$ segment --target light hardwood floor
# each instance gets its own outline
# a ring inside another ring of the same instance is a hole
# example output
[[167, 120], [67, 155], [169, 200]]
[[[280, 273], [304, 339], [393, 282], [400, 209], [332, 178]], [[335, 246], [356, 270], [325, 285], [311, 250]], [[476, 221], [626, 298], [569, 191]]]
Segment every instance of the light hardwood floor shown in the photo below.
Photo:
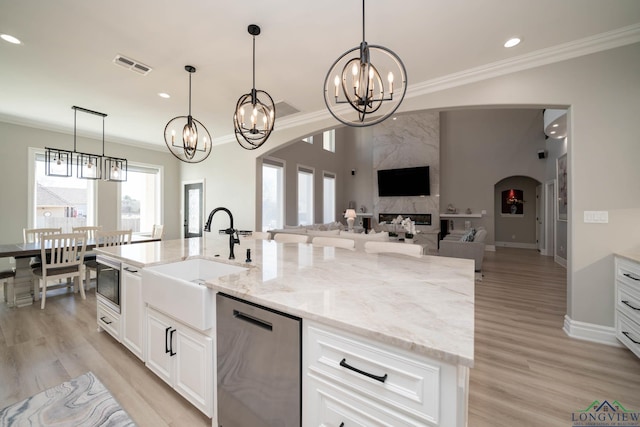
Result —
[[[471, 371], [469, 421], [470, 427], [533, 426], [572, 426], [571, 414], [586, 407], [595, 400], [617, 400], [627, 408], [640, 411], [640, 361], [629, 350], [571, 339], [562, 332], [563, 318], [566, 311], [566, 271], [551, 259], [529, 250], [499, 248], [497, 252], [485, 254], [483, 282], [476, 282], [476, 325], [475, 366]], [[134, 356], [107, 334], [96, 332], [95, 290], [87, 292], [87, 301], [61, 290], [57, 296], [48, 297], [45, 311], [35, 305], [18, 309], [10, 309], [0, 303], [0, 408], [25, 398], [90, 370], [103, 382], [139, 426], [210, 426], [211, 422], [153, 374]]]

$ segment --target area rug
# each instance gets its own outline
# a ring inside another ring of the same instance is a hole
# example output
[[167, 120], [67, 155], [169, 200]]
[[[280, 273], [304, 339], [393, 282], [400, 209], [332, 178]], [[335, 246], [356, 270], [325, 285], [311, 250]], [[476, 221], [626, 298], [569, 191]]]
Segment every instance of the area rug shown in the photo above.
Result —
[[0, 426], [13, 426], [17, 427], [28, 426], [54, 426], [59, 427], [66, 426], [135, 426], [135, 424], [102, 383], [95, 376], [91, 371], [78, 377], [0, 410]]

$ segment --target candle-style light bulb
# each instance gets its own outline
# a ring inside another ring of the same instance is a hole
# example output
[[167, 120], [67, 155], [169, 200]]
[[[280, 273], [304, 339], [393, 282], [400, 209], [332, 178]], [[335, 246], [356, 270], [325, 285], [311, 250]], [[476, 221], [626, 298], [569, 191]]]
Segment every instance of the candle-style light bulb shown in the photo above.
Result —
[[171, 131], [171, 136], [172, 134], [171, 140], [172, 138], [172, 144], [175, 143], [175, 133], [176, 135], [175, 129]]
[[392, 72], [389, 72], [388, 77], [388, 81], [390, 85], [390, 88], [389, 93], [392, 94], [393, 92], [393, 85], [394, 77]]
[[340, 80], [338, 75], [336, 75], [334, 80], [335, 90], [335, 97], [338, 98], [339, 94], [339, 86]]

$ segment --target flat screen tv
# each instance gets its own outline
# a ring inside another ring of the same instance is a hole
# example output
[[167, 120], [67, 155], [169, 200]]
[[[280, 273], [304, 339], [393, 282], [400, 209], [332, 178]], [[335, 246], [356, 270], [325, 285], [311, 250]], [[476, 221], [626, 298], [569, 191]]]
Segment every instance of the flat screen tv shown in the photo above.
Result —
[[404, 168], [397, 169], [377, 170], [378, 180], [378, 192], [380, 197], [415, 196], [425, 196], [430, 194], [429, 166], [424, 166], [420, 167]]

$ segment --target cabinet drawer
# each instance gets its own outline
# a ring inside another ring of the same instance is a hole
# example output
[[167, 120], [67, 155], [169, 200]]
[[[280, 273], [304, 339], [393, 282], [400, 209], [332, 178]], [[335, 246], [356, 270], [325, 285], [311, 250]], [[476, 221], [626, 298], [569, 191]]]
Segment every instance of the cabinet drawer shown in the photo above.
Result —
[[636, 263], [622, 259], [616, 257], [616, 279], [623, 283], [627, 284], [637, 289], [640, 289], [640, 265]]
[[307, 353], [305, 361], [309, 375], [326, 380], [387, 405], [392, 406], [414, 417], [418, 417], [431, 423], [437, 424], [440, 416], [440, 386], [442, 366], [437, 362], [413, 356], [366, 339], [313, 324], [307, 324], [305, 332], [307, 342], [305, 346]]
[[412, 427], [425, 426], [426, 424], [394, 412], [389, 408], [366, 401], [345, 390], [322, 381], [317, 380], [308, 382], [309, 388], [307, 398], [311, 403], [311, 407], [307, 407], [308, 413], [305, 417], [304, 425], [323, 427], [388, 427], [403, 426]]
[[640, 323], [640, 288], [636, 288], [628, 285], [629, 284], [618, 282], [617, 286], [616, 307], [617, 311], [623, 313], [635, 322]]
[[117, 340], [120, 341], [120, 315], [114, 312], [107, 307], [98, 302], [97, 307], [97, 322], [99, 327], [106, 331], [111, 335]]
[[640, 357], [640, 324], [632, 321], [625, 315], [619, 313], [616, 317], [616, 335], [619, 340], [633, 352], [636, 356]]

